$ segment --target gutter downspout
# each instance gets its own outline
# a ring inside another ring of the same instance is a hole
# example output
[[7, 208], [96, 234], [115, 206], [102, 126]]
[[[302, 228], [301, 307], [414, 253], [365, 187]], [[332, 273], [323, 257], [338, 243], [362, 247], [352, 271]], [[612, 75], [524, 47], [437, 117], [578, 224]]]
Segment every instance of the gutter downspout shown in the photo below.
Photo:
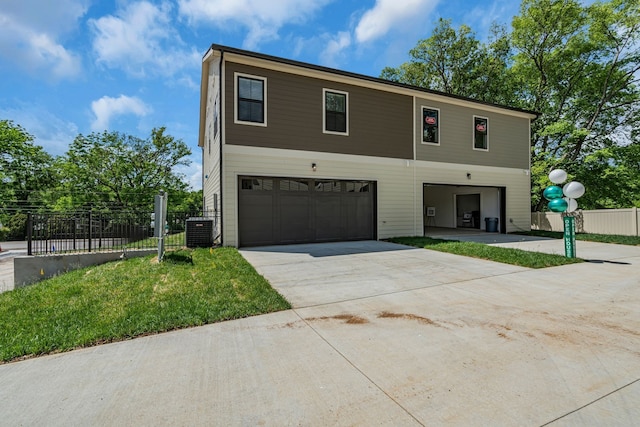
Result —
[[220, 162], [220, 199], [219, 203], [220, 221], [220, 245], [224, 247], [223, 218], [223, 199], [224, 201], [223, 193], [224, 189], [223, 174], [223, 150], [225, 122], [224, 109], [225, 111], [226, 100], [224, 96], [224, 84], [225, 78], [223, 74], [224, 50], [221, 49], [219, 68], [220, 83], [219, 87], [220, 93], [220, 146], [219, 150]]

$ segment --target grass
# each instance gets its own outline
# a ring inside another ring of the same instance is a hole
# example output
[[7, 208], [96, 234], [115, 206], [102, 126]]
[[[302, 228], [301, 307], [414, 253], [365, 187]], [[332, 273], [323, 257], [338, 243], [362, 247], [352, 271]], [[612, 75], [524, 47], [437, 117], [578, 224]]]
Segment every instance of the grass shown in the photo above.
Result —
[[290, 308], [289, 303], [272, 288], [234, 248], [219, 248], [214, 250], [202, 249], [167, 252], [164, 262], [158, 263], [153, 256], [128, 259], [74, 271], [31, 286], [0, 294], [0, 360], [5, 362], [21, 358], [63, 351], [155, 333], [266, 313]]
[[[640, 246], [640, 237], [636, 236], [610, 235], [599, 234], [577, 233], [576, 236], [576, 240], [588, 241], [604, 243], [623, 244], [623, 245]], [[530, 232], [518, 232], [514, 234], [536, 236], [554, 238], [559, 239], [563, 239], [563, 232], [559, 232], [535, 230], [531, 230]]]
[[493, 246], [488, 245], [475, 242], [464, 242], [439, 239], [435, 239], [427, 237], [397, 237], [388, 240], [391, 242], [448, 253], [483, 259], [514, 265], [530, 268], [543, 268], [582, 262], [584, 260], [577, 258], [569, 258], [559, 255], [547, 254]]
[[[164, 238], [165, 247], [181, 247], [185, 245], [186, 240], [186, 236], [185, 232], [178, 232], [180, 233], [166, 235]], [[145, 239], [129, 243], [125, 245], [118, 247], [121, 248], [152, 248], [157, 247], [159, 238], [154, 237], [150, 237]]]

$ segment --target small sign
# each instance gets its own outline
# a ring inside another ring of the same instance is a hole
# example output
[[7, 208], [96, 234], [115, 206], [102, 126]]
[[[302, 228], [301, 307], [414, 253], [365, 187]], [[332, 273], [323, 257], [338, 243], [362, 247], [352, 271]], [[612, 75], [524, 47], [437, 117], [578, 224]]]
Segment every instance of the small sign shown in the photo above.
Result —
[[575, 248], [576, 246], [575, 223], [575, 218], [571, 216], [566, 216], [563, 218], [564, 228], [564, 234], [565, 256], [568, 258], [576, 258], [576, 252]]

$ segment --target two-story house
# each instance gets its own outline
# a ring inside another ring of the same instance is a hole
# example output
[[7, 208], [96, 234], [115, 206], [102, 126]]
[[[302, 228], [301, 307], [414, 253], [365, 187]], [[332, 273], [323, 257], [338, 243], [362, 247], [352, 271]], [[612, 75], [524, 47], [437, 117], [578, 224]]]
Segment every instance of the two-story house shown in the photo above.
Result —
[[201, 93], [199, 143], [203, 151], [203, 193], [205, 210], [218, 213], [221, 244], [229, 246], [246, 246], [384, 238], [406, 235], [423, 235], [425, 227], [468, 227], [482, 229], [498, 220], [498, 229], [501, 233], [530, 228], [530, 122], [537, 116], [534, 112], [501, 106], [333, 69], [213, 44], [203, 59]]

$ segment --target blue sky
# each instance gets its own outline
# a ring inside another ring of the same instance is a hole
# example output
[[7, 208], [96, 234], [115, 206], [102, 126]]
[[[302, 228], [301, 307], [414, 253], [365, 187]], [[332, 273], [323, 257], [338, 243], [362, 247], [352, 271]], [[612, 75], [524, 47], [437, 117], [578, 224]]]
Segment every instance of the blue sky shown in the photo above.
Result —
[[166, 126], [168, 133], [185, 141], [192, 148], [191, 166], [180, 170], [195, 190], [200, 188], [201, 170], [200, 150], [197, 146], [201, 58], [212, 43], [221, 44], [377, 77], [384, 66], [397, 66], [408, 59], [408, 51], [421, 39], [429, 36], [438, 18], [451, 19], [454, 25], [468, 24], [482, 40], [492, 22], [508, 25], [519, 9], [519, 2], [511, 0], [466, 1], [462, 0], [169, 0], [165, 1], [35, 0], [0, 0], [0, 119], [13, 120], [35, 136], [35, 142], [54, 155], [63, 155], [76, 135], [109, 130], [147, 138], [153, 127]]

